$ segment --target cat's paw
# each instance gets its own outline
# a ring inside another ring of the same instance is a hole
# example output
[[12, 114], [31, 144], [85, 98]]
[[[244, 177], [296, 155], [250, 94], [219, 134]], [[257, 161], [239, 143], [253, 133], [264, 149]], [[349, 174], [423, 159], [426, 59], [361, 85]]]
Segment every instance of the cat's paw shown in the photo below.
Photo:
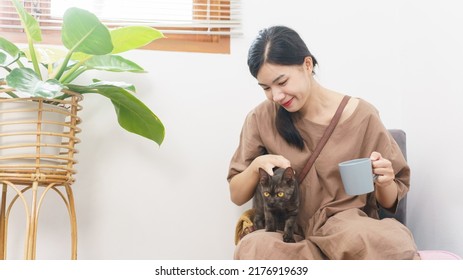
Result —
[[286, 243], [295, 243], [295, 241], [293, 237], [285, 234], [283, 236], [283, 241]]

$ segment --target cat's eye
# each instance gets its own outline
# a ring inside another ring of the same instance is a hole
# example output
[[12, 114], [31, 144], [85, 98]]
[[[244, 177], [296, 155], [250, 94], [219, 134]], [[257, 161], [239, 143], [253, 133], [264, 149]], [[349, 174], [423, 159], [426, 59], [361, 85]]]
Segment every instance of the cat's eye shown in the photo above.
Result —
[[270, 195], [270, 193], [268, 192], [263, 192], [263, 194], [265, 197], [269, 197]]
[[277, 195], [279, 197], [283, 197], [285, 195], [284, 192], [278, 192]]

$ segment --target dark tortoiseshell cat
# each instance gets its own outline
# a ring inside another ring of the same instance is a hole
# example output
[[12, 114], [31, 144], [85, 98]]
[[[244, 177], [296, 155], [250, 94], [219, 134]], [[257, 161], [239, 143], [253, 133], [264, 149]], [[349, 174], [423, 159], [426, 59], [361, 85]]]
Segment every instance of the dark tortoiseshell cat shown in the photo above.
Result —
[[276, 169], [272, 177], [264, 169], [259, 169], [260, 176], [260, 180], [255, 193], [253, 201], [255, 212], [255, 216], [253, 222], [256, 229], [265, 229], [273, 232], [277, 230], [283, 231], [283, 241], [289, 243], [294, 243], [294, 230], [299, 207], [299, 186], [293, 170], [291, 167], [284, 169], [280, 168]]

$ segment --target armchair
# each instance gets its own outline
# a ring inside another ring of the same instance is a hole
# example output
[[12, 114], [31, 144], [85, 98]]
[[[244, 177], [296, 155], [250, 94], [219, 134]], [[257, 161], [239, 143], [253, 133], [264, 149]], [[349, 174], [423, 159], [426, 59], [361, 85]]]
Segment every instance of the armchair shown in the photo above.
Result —
[[[440, 250], [420, 250], [419, 253], [420, 257], [424, 260], [457, 260], [461, 259], [461, 257], [451, 252]], [[380, 209], [380, 218], [395, 218], [406, 226], [407, 218], [406, 214], [407, 202], [407, 197], [405, 196], [400, 202], [398, 206], [395, 214], [388, 212], [383, 209]], [[389, 129], [389, 131], [399, 146], [406, 160], [407, 159], [406, 142], [406, 134], [403, 130], [399, 129]]]

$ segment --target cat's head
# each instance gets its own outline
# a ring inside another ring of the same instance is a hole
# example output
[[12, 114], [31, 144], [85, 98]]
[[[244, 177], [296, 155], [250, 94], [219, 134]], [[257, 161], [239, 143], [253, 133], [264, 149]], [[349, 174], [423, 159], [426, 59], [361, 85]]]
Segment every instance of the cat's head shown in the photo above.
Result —
[[259, 184], [262, 196], [265, 202], [269, 207], [274, 208], [285, 208], [288, 203], [294, 203], [294, 196], [297, 196], [297, 183], [297, 179], [295, 175], [294, 170], [290, 167], [285, 169], [281, 168], [276, 169], [273, 176], [270, 176], [267, 172], [260, 168], [259, 170], [260, 178]]

